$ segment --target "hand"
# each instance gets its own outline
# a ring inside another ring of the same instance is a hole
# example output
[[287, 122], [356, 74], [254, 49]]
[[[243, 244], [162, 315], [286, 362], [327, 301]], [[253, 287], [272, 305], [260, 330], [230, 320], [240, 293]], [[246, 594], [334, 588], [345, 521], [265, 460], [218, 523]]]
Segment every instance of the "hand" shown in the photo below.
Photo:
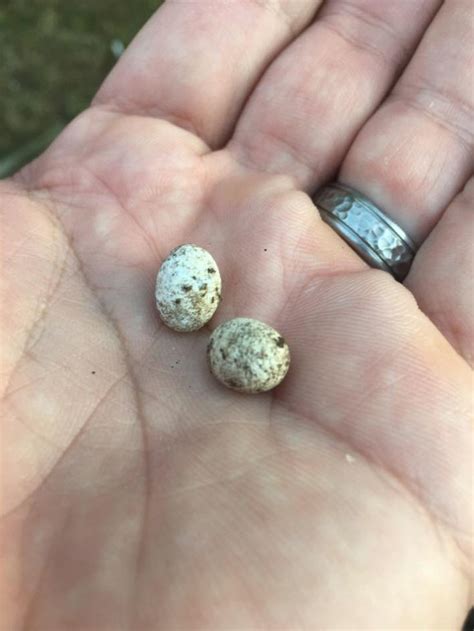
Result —
[[[2, 569], [3, 629], [63, 630], [358, 629], [458, 629], [470, 602], [471, 402], [472, 321], [469, 213], [474, 191], [472, 181], [460, 195], [471, 170], [470, 1], [437, 1], [329, 0], [310, 26], [320, 2], [173, 2], [165, 5], [142, 31], [105, 83], [94, 102], [37, 161], [1, 186], [3, 282]], [[293, 367], [283, 385], [267, 395], [243, 396], [220, 387], [207, 372], [205, 352], [209, 330], [187, 335], [173, 333], [160, 323], [154, 307], [154, 279], [161, 260], [173, 246], [192, 241], [212, 251], [223, 274], [224, 299], [212, 325], [241, 314], [271, 323], [288, 339]], [[404, 288], [385, 273], [369, 269], [319, 217], [308, 195], [339, 170], [339, 178], [372, 198], [422, 244]]]

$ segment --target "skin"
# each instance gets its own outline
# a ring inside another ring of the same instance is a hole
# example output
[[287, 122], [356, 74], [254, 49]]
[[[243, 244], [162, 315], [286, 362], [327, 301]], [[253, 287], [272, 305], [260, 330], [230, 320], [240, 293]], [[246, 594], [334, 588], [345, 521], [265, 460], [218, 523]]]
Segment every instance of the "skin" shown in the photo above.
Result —
[[[104, 84], [91, 107], [72, 123], [41, 158], [0, 186], [2, 409], [1, 617], [3, 629], [63, 630], [356, 629], [459, 629], [472, 599], [472, 267], [472, 133], [471, 0], [400, 2], [329, 0], [320, 11], [318, 1], [250, 0], [246, 2], [168, 2], [143, 29]], [[319, 218], [308, 194], [336, 173], [390, 213], [422, 245], [404, 286], [368, 267]], [[205, 351], [209, 331], [225, 319], [247, 315], [271, 323], [289, 342], [293, 364], [284, 384], [271, 393], [247, 397], [224, 389], [207, 373]], [[157, 268], [171, 248], [182, 242], [199, 243], [215, 256], [223, 277], [223, 301], [209, 329], [184, 336], [164, 328], [155, 312], [153, 290]]]

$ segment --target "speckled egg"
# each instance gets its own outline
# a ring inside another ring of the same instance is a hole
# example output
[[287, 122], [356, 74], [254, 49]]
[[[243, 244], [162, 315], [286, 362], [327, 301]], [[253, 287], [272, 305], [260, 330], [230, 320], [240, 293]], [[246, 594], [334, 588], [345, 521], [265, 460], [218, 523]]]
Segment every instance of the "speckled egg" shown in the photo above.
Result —
[[287, 344], [282, 336], [274, 329], [268, 325], [255, 319], [245, 318], [236, 318], [224, 323], [215, 329], [210, 339], [207, 350], [210, 369], [213, 375], [226, 386], [237, 391], [248, 393], [255, 393], [267, 391], [278, 385], [284, 378], [289, 368], [290, 362], [290, 352]]
[[221, 297], [221, 278], [216, 262], [209, 252], [198, 246], [191, 244], [185, 244], [179, 246], [172, 251], [163, 262], [157, 275], [155, 296], [158, 311], [164, 323], [173, 330], [183, 332], [188, 332], [197, 330], [204, 326], [214, 315]]

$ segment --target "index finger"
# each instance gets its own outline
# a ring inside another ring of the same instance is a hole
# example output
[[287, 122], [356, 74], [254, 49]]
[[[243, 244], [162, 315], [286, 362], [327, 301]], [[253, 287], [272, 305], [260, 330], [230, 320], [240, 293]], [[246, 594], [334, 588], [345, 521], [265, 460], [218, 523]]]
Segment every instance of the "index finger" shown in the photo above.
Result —
[[211, 146], [216, 147], [223, 143], [233, 127], [244, 102], [259, 76], [274, 57], [289, 42], [309, 23], [322, 0], [246, 0], [242, 1], [204, 0], [194, 1], [177, 0], [165, 3], [143, 28], [105, 82], [95, 99], [96, 104], [128, 113], [163, 117], [198, 134]]

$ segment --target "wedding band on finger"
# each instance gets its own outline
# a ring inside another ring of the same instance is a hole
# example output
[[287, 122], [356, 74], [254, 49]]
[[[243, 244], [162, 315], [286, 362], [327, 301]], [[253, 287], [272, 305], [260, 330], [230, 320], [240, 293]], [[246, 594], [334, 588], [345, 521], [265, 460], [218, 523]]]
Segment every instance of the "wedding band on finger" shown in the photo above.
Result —
[[313, 200], [320, 212], [322, 219], [327, 223], [372, 267], [389, 272], [396, 280], [401, 281], [405, 278], [413, 261], [417, 248], [411, 238], [390, 218], [372, 202], [362, 194], [348, 186], [335, 182], [322, 188], [313, 196]]

